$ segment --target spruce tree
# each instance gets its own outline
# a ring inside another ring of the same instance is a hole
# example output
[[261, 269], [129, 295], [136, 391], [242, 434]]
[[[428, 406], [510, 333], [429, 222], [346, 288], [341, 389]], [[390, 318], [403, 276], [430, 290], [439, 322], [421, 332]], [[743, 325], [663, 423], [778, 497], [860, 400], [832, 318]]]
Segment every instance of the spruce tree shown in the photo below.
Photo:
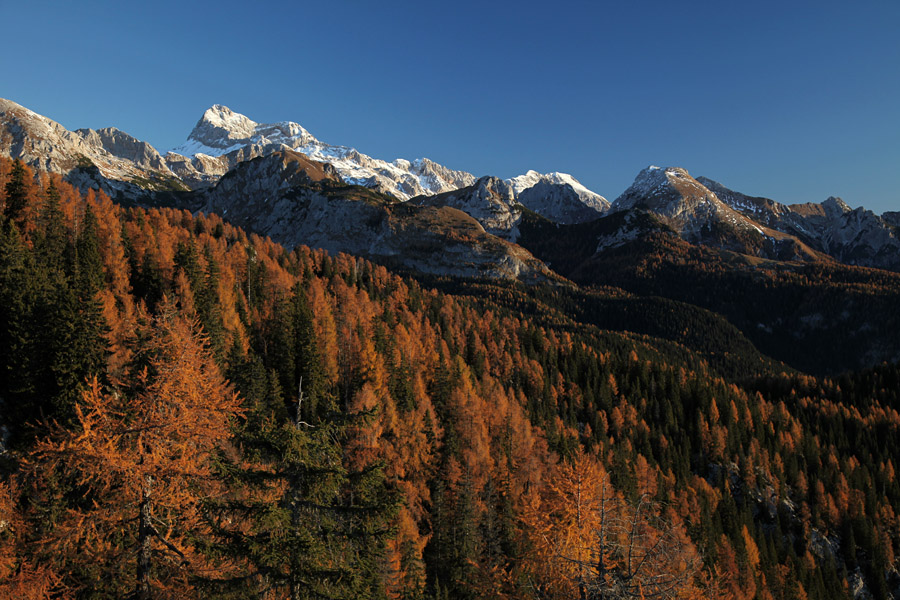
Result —
[[[281, 403], [277, 377], [267, 377], [260, 364], [251, 359], [233, 369], [240, 387], [250, 394], [247, 418], [238, 435], [243, 454], [239, 460], [223, 456], [219, 469], [232, 492], [227, 500], [211, 504], [208, 511], [220, 540], [220, 551], [246, 563], [243, 578], [207, 583], [220, 594], [257, 594], [263, 597], [271, 590], [295, 600], [306, 598], [385, 598], [380, 565], [396, 499], [387, 492], [380, 465], [360, 472], [350, 472], [343, 463], [341, 443], [343, 432], [353, 420], [325, 408], [334, 404], [323, 394], [319, 412], [306, 411], [305, 385], [298, 385], [298, 394], [289, 416]], [[300, 354], [298, 369], [312, 372], [316, 368], [305, 364], [316, 357]]]
[[43, 293], [42, 281], [35, 267], [32, 254], [26, 247], [15, 224], [6, 220], [0, 227], [0, 304], [3, 308], [0, 312], [0, 402], [2, 421], [11, 433], [13, 443], [17, 444], [26, 434], [25, 424], [36, 420], [40, 415], [40, 408], [35, 402], [35, 387], [38, 366], [35, 359], [36, 333], [34, 314], [36, 301]]
[[5, 187], [6, 199], [6, 205], [4, 211], [5, 217], [11, 221], [15, 222], [19, 221], [27, 204], [27, 195], [26, 172], [22, 162], [17, 158], [13, 164], [8, 180]]
[[305, 292], [298, 284], [289, 299], [282, 303], [274, 322], [274, 341], [270, 354], [270, 365], [279, 372], [283, 389], [291, 395], [295, 392], [302, 381], [304, 394], [303, 417], [308, 418], [319, 410], [327, 386], [316, 339], [312, 311], [309, 306]]
[[68, 267], [67, 262], [71, 250], [65, 219], [60, 204], [60, 194], [52, 180], [47, 188], [37, 220], [37, 229], [32, 235], [36, 259], [44, 272], [44, 277], [58, 285], [64, 277]]
[[52, 402], [47, 415], [67, 423], [74, 416], [73, 409], [76, 402], [92, 376], [105, 381], [105, 370], [108, 347], [107, 339], [108, 327], [102, 314], [99, 301], [92, 297], [80, 297], [74, 288], [65, 283], [57, 287], [42, 311], [43, 335], [40, 336], [46, 373], [41, 382], [45, 392]]
[[81, 299], [91, 299], [103, 286], [105, 277], [103, 264], [99, 246], [97, 218], [89, 205], [85, 205], [83, 220], [74, 245], [75, 260], [74, 271], [75, 286]]
[[343, 443], [371, 414], [349, 414], [339, 411], [332, 386], [326, 381], [316, 340], [313, 316], [304, 291], [298, 286], [277, 312], [273, 325], [275, 337], [267, 355], [273, 370], [267, 370], [257, 358], [232, 356], [230, 374], [247, 399], [248, 414], [238, 433], [241, 458], [222, 456], [221, 471], [233, 493], [227, 500], [211, 506], [209, 512], [220, 537], [222, 552], [246, 562], [246, 574], [240, 582], [209, 582], [222, 593], [251, 594], [274, 590], [291, 598], [386, 598], [382, 564], [386, 541], [392, 532], [388, 525], [397, 508], [398, 498], [386, 483], [382, 464], [377, 461], [357, 470], [348, 466], [344, 454]]

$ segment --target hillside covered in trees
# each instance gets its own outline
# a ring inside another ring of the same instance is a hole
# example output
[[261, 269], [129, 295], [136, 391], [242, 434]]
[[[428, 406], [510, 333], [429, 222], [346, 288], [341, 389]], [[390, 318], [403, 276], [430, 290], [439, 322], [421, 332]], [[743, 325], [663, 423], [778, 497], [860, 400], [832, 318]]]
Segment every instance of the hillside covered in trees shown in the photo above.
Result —
[[[640, 299], [619, 288], [578, 289], [445, 281], [426, 285], [364, 260], [300, 247], [287, 249], [233, 227], [219, 217], [169, 209], [122, 208], [100, 193], [79, 194], [55, 175], [35, 177], [27, 167], [0, 158], [0, 452], [0, 598], [693, 598], [774, 599], [888, 597], [898, 585], [900, 487], [895, 474], [900, 448], [900, 367], [892, 365], [830, 377], [807, 375], [766, 357], [727, 320], [679, 299]], [[685, 316], [684, 327], [666, 326], [668, 315]], [[716, 332], [708, 338], [696, 334], [698, 326]]]

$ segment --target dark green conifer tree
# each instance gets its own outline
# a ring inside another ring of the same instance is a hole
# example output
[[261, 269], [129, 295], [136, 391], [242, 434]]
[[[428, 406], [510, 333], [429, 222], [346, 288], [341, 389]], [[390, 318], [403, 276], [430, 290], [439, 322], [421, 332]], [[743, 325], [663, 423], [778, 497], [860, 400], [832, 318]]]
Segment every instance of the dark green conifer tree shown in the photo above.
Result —
[[282, 386], [286, 393], [294, 395], [302, 380], [304, 394], [303, 417], [308, 418], [318, 412], [327, 387], [318, 347], [316, 342], [312, 311], [308, 304], [305, 291], [298, 285], [294, 289], [291, 297], [282, 304], [275, 318], [272, 350], [269, 355], [270, 365], [278, 371]]
[[46, 191], [37, 223], [38, 227], [34, 235], [34, 247], [38, 263], [45, 272], [46, 277], [58, 284], [66, 271], [66, 260], [70, 246], [70, 242], [64, 216], [60, 204], [60, 194], [52, 179]]
[[96, 293], [102, 289], [105, 279], [105, 273], [99, 246], [97, 218], [90, 206], [86, 204], [80, 229], [77, 234], [74, 247], [74, 271], [75, 287], [80, 298], [85, 300], [93, 298]]
[[220, 269], [211, 252], [207, 246], [204, 252], [206, 267], [202, 282], [198, 289], [194, 289], [196, 309], [202, 325], [209, 338], [210, 344], [216, 358], [221, 361], [224, 357], [226, 345], [226, 335], [218, 289], [220, 276]]
[[200, 265], [198, 253], [193, 241], [181, 242], [177, 245], [174, 257], [174, 263], [176, 270], [180, 268], [185, 274], [191, 287], [192, 292], [196, 295], [202, 289], [204, 276], [203, 271]]
[[[239, 389], [247, 396], [249, 411], [238, 435], [242, 454], [240, 461], [222, 459], [222, 472], [233, 494], [229, 500], [209, 508], [224, 551], [247, 561], [247, 575], [238, 582], [217, 582], [218, 589], [229, 588], [236, 594], [260, 594], [279, 589], [293, 600], [305, 598], [387, 598], [381, 565], [390, 531], [388, 524], [397, 507], [397, 498], [387, 487], [381, 463], [356, 471], [347, 468], [343, 459], [342, 442], [350, 428], [370, 415], [348, 415], [339, 412], [333, 394], [324, 381], [311, 316], [303, 291], [298, 289], [282, 307], [278, 318], [277, 345], [272, 351], [280, 370], [267, 371], [259, 360], [250, 357], [242, 362], [233, 357], [231, 372]], [[281, 380], [298, 391], [286, 404], [282, 399]], [[317, 406], [307, 408], [314, 393]]]
[[31, 251], [24, 245], [14, 224], [8, 221], [3, 226], [0, 255], [0, 293], [5, 310], [0, 334], [4, 343], [2, 391], [12, 429], [27, 437], [28, 426], [49, 419], [65, 422], [72, 416], [71, 411], [89, 376], [96, 375], [104, 379], [107, 343], [107, 327], [95, 295], [99, 288], [96, 281], [79, 290], [78, 266], [74, 260], [74, 251], [60, 206], [58, 190], [51, 184], [48, 188], [33, 237], [34, 243]]
[[8, 180], [5, 187], [6, 199], [6, 203], [4, 211], [4, 216], [11, 221], [18, 223], [27, 204], [27, 195], [26, 174], [24, 166], [20, 160], [16, 159], [13, 164]]
[[25, 424], [39, 417], [39, 411], [32, 401], [35, 396], [35, 328], [32, 323], [36, 300], [43, 293], [41, 280], [35, 267], [32, 253], [25, 246], [16, 225], [12, 221], [4, 219], [0, 227], [0, 304], [3, 308], [0, 312], [0, 402], [2, 421], [10, 433], [15, 445], [25, 436]]

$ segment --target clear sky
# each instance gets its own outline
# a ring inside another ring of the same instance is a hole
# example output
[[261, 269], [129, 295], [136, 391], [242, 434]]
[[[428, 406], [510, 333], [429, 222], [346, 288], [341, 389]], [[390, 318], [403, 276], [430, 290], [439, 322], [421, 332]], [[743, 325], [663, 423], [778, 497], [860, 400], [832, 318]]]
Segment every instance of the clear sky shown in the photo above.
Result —
[[0, 0], [4, 47], [0, 60], [0, 94], [71, 128], [116, 126], [164, 151], [183, 142], [205, 109], [218, 102], [261, 122], [295, 120], [324, 142], [351, 146], [382, 159], [428, 157], [449, 167], [507, 178], [529, 170], [567, 172], [612, 201], [646, 165], [680, 166], [740, 191], [789, 203], [825, 200], [830, 194], [880, 212], [900, 209], [900, 4], [897, 0], [740, 2], [546, 1], [303, 1], [57, 2]]

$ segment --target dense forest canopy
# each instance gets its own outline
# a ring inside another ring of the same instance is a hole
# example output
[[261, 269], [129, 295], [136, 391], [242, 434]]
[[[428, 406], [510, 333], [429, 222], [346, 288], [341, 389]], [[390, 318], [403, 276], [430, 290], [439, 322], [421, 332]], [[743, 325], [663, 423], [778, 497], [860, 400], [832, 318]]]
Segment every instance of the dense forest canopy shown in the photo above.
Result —
[[646, 314], [679, 314], [679, 303], [643, 300], [648, 311], [629, 312], [630, 293], [614, 289], [588, 291], [443, 281], [438, 291], [365, 260], [299, 247], [291, 250], [233, 227], [219, 217], [169, 209], [122, 208], [101, 193], [80, 194], [55, 175], [35, 175], [19, 163], [0, 158], [0, 420], [0, 596], [11, 598], [733, 598], [737, 599], [850, 598], [862, 592], [883, 600], [897, 586], [900, 369], [894, 364], [832, 377], [808, 376], [765, 357], [725, 321], [700, 311], [691, 318], [715, 325], [718, 337], [707, 343], [692, 334], [667, 331]]

